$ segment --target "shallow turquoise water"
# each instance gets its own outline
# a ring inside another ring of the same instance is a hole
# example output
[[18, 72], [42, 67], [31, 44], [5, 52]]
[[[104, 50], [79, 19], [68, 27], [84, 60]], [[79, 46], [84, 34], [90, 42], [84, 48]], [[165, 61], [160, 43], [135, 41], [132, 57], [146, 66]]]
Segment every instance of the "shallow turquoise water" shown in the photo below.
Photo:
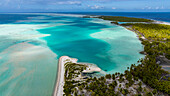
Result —
[[[62, 22], [65, 24], [70, 24], [68, 25], [64, 25], [47, 28], [38, 30], [40, 33], [46, 34], [50, 34], [52, 35], [47, 37], [41, 38], [47, 41], [47, 45], [58, 55], [58, 59], [61, 56], [66, 55], [71, 57], [78, 58], [80, 62], [88, 62], [96, 64], [103, 70], [104, 70], [108, 73], [120, 72], [124, 72], [124, 71], [130, 64], [135, 63], [138, 59], [143, 57], [139, 52], [143, 50], [143, 48], [140, 42], [134, 33], [123, 28], [119, 26], [114, 25], [112, 24], [111, 26], [110, 22], [97, 19], [87, 19], [83, 18], [67, 17], [68, 22]], [[90, 34], [98, 33], [102, 32], [103, 31], [103, 34], [96, 35], [96, 39]], [[101, 40], [100, 36], [104, 37]], [[112, 37], [107, 37], [107, 35], [109, 35]], [[104, 32], [103, 30], [104, 28], [106, 32]], [[107, 31], [111, 31], [108, 34]], [[111, 50], [110, 54], [108, 52]], [[117, 60], [121, 60], [119, 61], [117, 63]], [[117, 50], [112, 50], [115, 49]]]
[[[19, 15], [22, 20], [14, 18], [14, 20], [10, 20], [10, 24], [7, 20], [3, 22], [4, 25], [0, 24], [0, 45], [4, 47], [0, 47], [0, 96], [49, 96], [52, 94], [57, 72], [57, 61], [59, 57], [65, 55], [69, 56], [73, 58], [78, 58], [79, 62], [86, 62], [93, 63], [97, 65], [103, 70], [107, 73], [122, 72], [130, 65], [137, 62], [137, 60], [145, 56], [138, 53], [144, 49], [141, 43], [133, 32], [129, 31], [122, 27], [111, 24], [109, 23], [111, 22], [98, 19], [86, 18], [63, 16], [58, 16], [53, 14], [47, 15], [42, 14], [38, 15], [21, 14]], [[15, 14], [10, 15], [15, 17]]]

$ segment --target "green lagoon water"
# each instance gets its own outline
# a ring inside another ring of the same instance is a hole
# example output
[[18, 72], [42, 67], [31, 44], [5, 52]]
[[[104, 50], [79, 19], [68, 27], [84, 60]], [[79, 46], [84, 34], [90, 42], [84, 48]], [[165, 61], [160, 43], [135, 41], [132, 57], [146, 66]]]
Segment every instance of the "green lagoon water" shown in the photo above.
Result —
[[0, 65], [0, 96], [51, 96], [55, 82], [57, 70], [57, 61], [60, 56], [66, 55], [74, 58], [78, 58], [79, 62], [87, 62], [96, 64], [99, 67], [106, 73], [124, 72], [124, 70], [132, 64], [136, 63], [140, 58], [145, 57], [138, 53], [144, 49], [137, 37], [136, 34], [122, 27], [112, 24], [108, 21], [98, 19], [90, 18], [81, 18], [78, 16], [64, 16], [53, 14], [0, 14], [0, 16], [6, 18], [0, 21]]

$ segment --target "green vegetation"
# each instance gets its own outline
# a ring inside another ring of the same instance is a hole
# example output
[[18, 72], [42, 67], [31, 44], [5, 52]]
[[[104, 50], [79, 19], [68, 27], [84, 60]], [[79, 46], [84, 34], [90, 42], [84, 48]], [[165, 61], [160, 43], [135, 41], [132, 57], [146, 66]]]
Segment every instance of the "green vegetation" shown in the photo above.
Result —
[[85, 65], [79, 64], [68, 62], [65, 64], [65, 80], [72, 80], [74, 78], [78, 77], [78, 76], [82, 71], [86, 69], [87, 66]]
[[[130, 73], [131, 72], [127, 70], [126, 69], [125, 74], [116, 73], [118, 74], [107, 74], [105, 77], [103, 76], [99, 78], [93, 77], [95, 78], [90, 78], [90, 77], [86, 79], [81, 80], [77, 82], [75, 82], [75, 79], [72, 79], [72, 81], [69, 81], [69, 83], [67, 79], [64, 89], [64, 91], [66, 96], [72, 95], [73, 96], [117, 96], [130, 94], [128, 95], [133, 96], [140, 94], [145, 95], [153, 91], [149, 91], [149, 89], [143, 86], [142, 82], [138, 80], [135, 80], [133, 75]], [[147, 91], [144, 91], [144, 89], [147, 89]], [[120, 79], [121, 81], [121, 82], [119, 81]]]
[[170, 25], [156, 24], [138, 24], [140, 23], [136, 24], [129, 23], [125, 24], [121, 24], [124, 26], [130, 26], [132, 27], [128, 27], [131, 30], [135, 31], [143, 35], [147, 40], [142, 40], [142, 44], [146, 45], [145, 46], [144, 51], [150, 55], [156, 55], [155, 57], [162, 55], [165, 55], [166, 58], [170, 59], [170, 41], [169, 43], [170, 39]]
[[113, 21], [110, 23], [118, 25], [119, 23], [117, 21]]
[[[126, 69], [124, 74], [117, 73], [110, 75], [112, 74], [106, 74], [106, 75], [99, 78], [94, 77], [94, 78], [89, 77], [85, 79], [82, 79], [85, 77], [81, 75], [83, 73], [80, 73], [88, 67], [85, 65], [77, 64], [69, 62], [65, 64], [65, 81], [64, 90], [63, 90], [66, 96], [114, 96], [127, 95], [127, 94], [135, 96], [141, 95], [142, 96], [149, 96], [153, 94], [157, 94], [158, 93], [157, 89], [151, 90], [142, 83], [142, 82], [137, 78], [141, 76], [138, 74], [148, 74], [148, 70], [144, 72], [143, 70], [137, 68], [143, 68], [141, 65], [137, 66], [136, 67], [133, 63], [132, 65], [127, 71]], [[154, 85], [155, 85], [154, 81], [150, 81], [149, 80], [153, 80], [151, 79], [154, 78], [154, 74], [158, 74], [153, 72], [153, 76], [149, 75], [143, 75], [142, 78], [144, 77], [147, 78], [149, 82], [150, 83]], [[159, 69], [163, 71], [157, 73], [163, 74], [161, 73], [166, 74], [166, 72], [161, 69]], [[162, 87], [169, 88], [167, 87], [162, 85], [162, 83], [159, 85], [161, 89]], [[156, 69], [158, 67], [156, 67], [152, 69]], [[158, 71], [160, 70], [156, 70], [154, 71]], [[164, 91], [168, 90], [170, 89], [167, 89]], [[142, 59], [141, 62], [143, 62]]]
[[152, 20], [140, 18], [124, 17], [120, 16], [99, 16], [101, 17], [96, 17], [98, 18], [106, 20], [114, 21], [119, 22], [154, 22]]
[[132, 29], [136, 30], [142, 33], [146, 38], [150, 40], [163, 41], [169, 41], [170, 39], [170, 27], [169, 25], [159, 24], [148, 24], [134, 23], [136, 24], [132, 23], [128, 23], [126, 24], [122, 24], [120, 25], [127, 26], [132, 26]]
[[78, 82], [79, 84], [79, 81], [76, 81], [73, 79], [80, 78], [81, 72], [87, 68], [87, 66], [85, 65], [79, 64], [68, 62], [66, 63], [65, 64], [65, 77], [64, 75], [65, 79], [64, 90], [63, 90], [66, 96], [72, 95], [70, 94], [74, 91], [74, 87], [75, 87]]
[[[127, 95], [127, 94], [131, 96], [150, 96], [157, 95], [155, 96], [166, 94], [166, 95], [170, 95], [170, 77], [166, 77], [169, 73], [161, 68], [161, 67], [158, 63], [162, 64], [161, 57], [165, 58], [170, 59], [170, 27], [169, 25], [155, 24], [143, 24], [135, 23], [137, 24], [129, 23], [126, 24], [122, 24], [122, 26], [126, 27], [126, 28], [134, 31], [138, 34], [141, 41], [144, 46], [144, 52], [140, 52], [146, 54], [145, 58], [138, 61], [138, 65], [133, 64], [125, 70], [124, 74], [117, 73], [113, 74], [108, 74], [103, 77], [97, 78], [96, 77], [92, 78], [88, 77], [87, 79], [79, 79], [79, 81], [74, 81], [77, 79], [72, 79], [78, 77], [85, 68], [86, 70], [86, 66], [82, 65], [71, 64], [71, 63], [65, 65], [66, 67], [66, 71], [65, 75], [66, 81], [64, 87], [64, 91], [66, 96], [72, 95], [77, 96], [114, 96]], [[123, 18], [122, 22], [127, 22], [129, 21]], [[105, 16], [108, 17], [104, 19], [110, 20], [108, 19], [112, 17]], [[117, 21], [118, 20], [110, 19], [113, 21]], [[141, 38], [144, 36], [146, 38]], [[151, 21], [146, 21], [149, 22]]]
[[144, 50], [147, 54], [145, 58], [141, 60], [141, 64], [137, 66], [133, 65], [131, 66], [130, 71], [133, 76], [139, 77], [142, 81], [148, 85], [156, 90], [170, 94], [170, 81], [165, 79], [166, 78], [162, 79], [160, 78], [165, 77], [166, 74], [170, 74], [169, 73], [163, 70], [159, 64], [157, 64], [158, 60], [157, 58], [158, 58], [161, 56], [165, 58], [170, 59], [170, 41], [169, 43], [170, 37], [170, 27], [169, 25], [155, 24], [133, 24], [130, 23], [126, 24], [122, 24], [122, 25], [127, 27], [134, 31], [138, 32], [139, 34], [139, 31], [141, 35], [145, 36], [146, 39], [140, 39], [142, 40], [142, 44], [145, 45]]

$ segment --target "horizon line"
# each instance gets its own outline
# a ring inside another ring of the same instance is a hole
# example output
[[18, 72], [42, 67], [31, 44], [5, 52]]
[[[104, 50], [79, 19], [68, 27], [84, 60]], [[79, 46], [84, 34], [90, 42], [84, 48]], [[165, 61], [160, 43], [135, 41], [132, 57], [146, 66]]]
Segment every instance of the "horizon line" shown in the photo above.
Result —
[[[145, 11], [138, 12], [140, 11], [136, 12], [138, 11], [128, 11], [130, 12], [126, 11], [120, 11], [114, 12], [110, 11], [104, 12], [100, 11], [102, 12], [96, 11], [86, 11], [82, 12], [78, 11], [67, 12], [69, 11], [64, 11], [62, 12], [0, 12], [1, 13], [87, 13], [85, 12], [93, 13], [93, 12], [98, 13], [111, 13], [109, 12], [116, 13], [150, 13], [148, 12], [157, 13], [165, 13], [165, 11], [161, 12], [149, 11], [143, 12]], [[166, 12], [166, 13], [170, 13], [170, 12]]]

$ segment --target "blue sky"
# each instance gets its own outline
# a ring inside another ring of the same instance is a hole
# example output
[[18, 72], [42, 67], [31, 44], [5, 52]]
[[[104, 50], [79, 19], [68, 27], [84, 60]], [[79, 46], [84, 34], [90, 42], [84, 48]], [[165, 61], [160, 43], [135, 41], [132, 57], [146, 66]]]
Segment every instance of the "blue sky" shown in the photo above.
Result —
[[107, 12], [105, 11], [112, 12], [170, 12], [170, 0], [0, 0], [0, 12], [84, 12], [82, 11], [86, 12], [90, 11], [93, 12], [97, 11], [98, 12]]

